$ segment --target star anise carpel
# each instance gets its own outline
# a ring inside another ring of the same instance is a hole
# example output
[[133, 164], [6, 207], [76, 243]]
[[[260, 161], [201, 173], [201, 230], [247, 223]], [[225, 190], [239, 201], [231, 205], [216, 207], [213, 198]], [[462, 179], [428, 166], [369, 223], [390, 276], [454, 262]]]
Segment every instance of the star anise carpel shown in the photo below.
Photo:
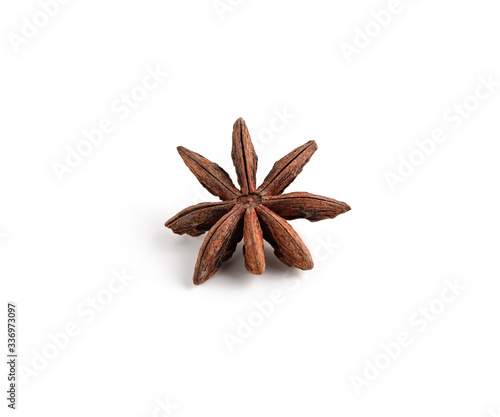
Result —
[[256, 187], [257, 157], [245, 121], [241, 118], [234, 123], [232, 139], [232, 159], [235, 167], [240, 190], [236, 187], [227, 172], [218, 165], [198, 154], [183, 147], [177, 147], [178, 151], [187, 166], [200, 182], [208, 191], [222, 200], [221, 202], [206, 202], [186, 208], [165, 223], [175, 234], [197, 236], [208, 232], [200, 249], [193, 277], [194, 284], [198, 285], [204, 282], [217, 272], [221, 264], [232, 256], [238, 243], [243, 239], [244, 245], [243, 249], [246, 269], [254, 274], [261, 274], [265, 271], [264, 239], [271, 244], [278, 259], [286, 265], [304, 270], [312, 269], [314, 265], [310, 252], [300, 237], [287, 221], [301, 218], [316, 221], [333, 218], [351, 209], [347, 204], [333, 199], [304, 192], [283, 193], [302, 170], [317, 149], [316, 141], [310, 141], [297, 148], [275, 163], [272, 169], [260, 187]]

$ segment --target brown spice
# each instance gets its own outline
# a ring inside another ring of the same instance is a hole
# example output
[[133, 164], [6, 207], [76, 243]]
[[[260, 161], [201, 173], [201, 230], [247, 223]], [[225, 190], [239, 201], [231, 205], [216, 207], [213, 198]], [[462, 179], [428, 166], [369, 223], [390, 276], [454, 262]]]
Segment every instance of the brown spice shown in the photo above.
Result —
[[304, 270], [312, 269], [314, 265], [310, 252], [299, 236], [286, 220], [302, 218], [315, 221], [333, 218], [351, 209], [347, 204], [333, 199], [303, 192], [297, 192], [282, 194], [302, 170], [317, 149], [317, 144], [313, 140], [297, 148], [276, 163], [260, 187], [256, 188], [257, 157], [245, 121], [240, 117], [233, 126], [233, 136], [232, 157], [241, 191], [237, 189], [228, 174], [221, 167], [198, 154], [183, 147], [177, 148], [185, 163], [201, 184], [211, 193], [219, 197], [223, 202], [203, 203], [186, 208], [165, 223], [175, 234], [198, 236], [208, 231], [199, 253], [193, 277], [194, 284], [199, 285], [216, 273], [221, 264], [232, 256], [239, 241], [244, 240], [245, 267], [253, 274], [262, 274], [265, 269], [265, 263], [263, 239], [269, 242], [274, 249], [275, 254], [284, 264]]

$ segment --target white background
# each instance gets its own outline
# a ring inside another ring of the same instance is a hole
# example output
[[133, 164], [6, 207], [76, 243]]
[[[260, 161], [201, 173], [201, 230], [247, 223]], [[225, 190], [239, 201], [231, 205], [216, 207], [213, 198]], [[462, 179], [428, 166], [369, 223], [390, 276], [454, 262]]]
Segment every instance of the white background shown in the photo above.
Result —
[[[19, 370], [17, 415], [84, 416], [365, 416], [497, 416], [500, 404], [499, 267], [500, 232], [498, 186], [500, 86], [484, 100], [467, 99], [476, 107], [458, 129], [442, 115], [474, 93], [481, 77], [500, 81], [499, 1], [401, 0], [398, 14], [348, 62], [341, 43], [353, 44], [357, 26], [363, 29], [389, 3], [382, 1], [243, 1], [218, 15], [211, 1], [144, 1], [92, 0], [68, 2], [16, 52], [12, 39], [41, 8], [35, 0], [19, 0], [1, 4], [0, 129], [0, 264], [3, 324], [7, 301], [17, 302]], [[313, 272], [294, 272], [276, 260], [267, 245], [267, 272], [256, 277], [245, 271], [241, 247], [216, 275], [199, 287], [192, 285], [192, 272], [203, 237], [176, 236], [162, 224], [182, 208], [205, 199], [203, 190], [175, 151], [180, 144], [230, 169], [231, 126], [240, 115], [245, 118], [258, 148], [260, 182], [276, 160], [308, 140], [315, 139], [320, 149], [288, 191], [309, 191], [350, 203], [353, 211], [317, 224], [298, 219], [292, 224], [317, 258]], [[111, 119], [115, 129], [60, 181], [53, 167], [83, 140], [83, 129], [96, 129], [103, 118]], [[435, 128], [445, 129], [448, 138], [392, 190], [385, 177], [417, 148], [415, 141], [429, 138]], [[111, 108], [112, 103], [141, 83], [149, 68], [159, 66], [169, 74], [123, 121]], [[358, 393], [352, 381], [383, 352], [380, 344], [393, 342], [405, 330], [414, 341]], [[238, 335], [237, 326], [277, 289], [285, 299], [232, 353], [223, 335]], [[135, 278], [87, 323], [80, 310], [113, 279], [112, 270], [124, 270]], [[438, 306], [447, 279], [467, 287], [424, 329], [409, 322], [421, 307]], [[70, 322], [81, 331], [54, 354], [50, 337], [62, 333]], [[294, 116], [279, 132], [269, 131], [275, 113], [284, 110]], [[32, 362], [45, 351], [54, 355], [35, 373]], [[166, 413], [157, 404], [167, 400], [179, 407]], [[7, 367], [1, 374], [2, 392], [7, 390]], [[1, 352], [7, 349], [4, 331]]]

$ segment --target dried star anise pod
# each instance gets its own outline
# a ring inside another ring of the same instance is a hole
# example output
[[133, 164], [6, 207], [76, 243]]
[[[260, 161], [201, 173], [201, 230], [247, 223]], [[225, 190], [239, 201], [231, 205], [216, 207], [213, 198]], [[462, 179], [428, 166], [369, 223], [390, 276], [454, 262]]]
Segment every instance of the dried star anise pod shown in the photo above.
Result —
[[264, 239], [271, 244], [278, 259], [286, 265], [304, 270], [312, 269], [314, 265], [310, 252], [299, 236], [286, 220], [302, 218], [315, 221], [333, 218], [350, 210], [349, 205], [332, 199], [303, 192], [297, 192], [282, 194], [286, 187], [292, 183], [317, 149], [316, 141], [310, 141], [294, 150], [274, 164], [273, 168], [260, 187], [256, 188], [257, 157], [245, 121], [240, 117], [233, 126], [232, 157], [241, 190], [237, 189], [228, 174], [218, 165], [198, 154], [183, 147], [177, 147], [178, 151], [185, 163], [201, 184], [211, 193], [219, 197], [223, 201], [202, 203], [186, 208], [165, 223], [175, 234], [198, 236], [208, 231], [199, 253], [193, 277], [194, 284], [198, 285], [204, 282], [217, 272], [221, 264], [232, 256], [239, 241], [244, 240], [245, 267], [253, 274], [261, 274], [265, 271]]

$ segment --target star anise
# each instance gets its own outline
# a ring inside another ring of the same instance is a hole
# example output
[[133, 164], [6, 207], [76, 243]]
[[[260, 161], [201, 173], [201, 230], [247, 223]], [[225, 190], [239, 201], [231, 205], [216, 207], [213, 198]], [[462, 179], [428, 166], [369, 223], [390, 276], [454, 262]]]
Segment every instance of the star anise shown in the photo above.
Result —
[[286, 220], [302, 218], [315, 221], [333, 218], [350, 210], [349, 205], [332, 199], [303, 192], [283, 193], [302, 170], [317, 149], [316, 141], [310, 141], [297, 148], [275, 163], [272, 169], [260, 187], [256, 188], [257, 157], [245, 121], [241, 118], [234, 123], [232, 141], [232, 157], [241, 191], [237, 189], [228, 174], [218, 165], [198, 154], [183, 147], [177, 147], [178, 151], [185, 163], [201, 184], [211, 193], [223, 201], [202, 203], [186, 208], [165, 223], [175, 234], [198, 236], [208, 231], [198, 255], [193, 278], [194, 284], [198, 285], [204, 282], [217, 272], [221, 264], [232, 256], [239, 241], [244, 240], [245, 267], [253, 274], [261, 274], [265, 271], [264, 239], [271, 244], [278, 259], [286, 265], [304, 270], [312, 269], [314, 265], [311, 254], [299, 236]]

